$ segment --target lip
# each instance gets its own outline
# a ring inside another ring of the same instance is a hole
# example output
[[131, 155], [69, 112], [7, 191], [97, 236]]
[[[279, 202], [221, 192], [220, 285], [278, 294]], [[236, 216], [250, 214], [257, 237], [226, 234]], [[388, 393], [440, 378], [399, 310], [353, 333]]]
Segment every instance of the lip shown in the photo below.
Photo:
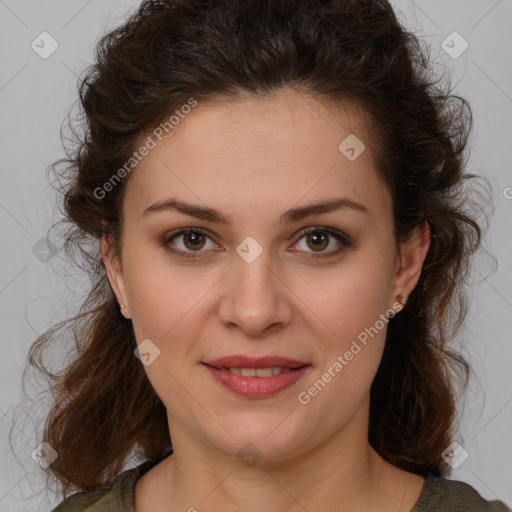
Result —
[[305, 361], [295, 360], [278, 356], [253, 357], [242, 355], [234, 355], [203, 362], [203, 364], [219, 369], [222, 368], [262, 368], [273, 367], [296, 368], [310, 364]]
[[[234, 357], [224, 358], [201, 364], [208, 370], [215, 380], [231, 391], [239, 395], [249, 398], [263, 398], [275, 395], [298, 382], [311, 367], [311, 364], [305, 363], [298, 361], [285, 358], [271, 357], [254, 359], [245, 357], [233, 356]], [[290, 371], [269, 377], [247, 377], [233, 374], [223, 367], [225, 363], [227, 367], [262, 368], [273, 366], [278, 366], [290, 368]], [[211, 365], [211, 362], [218, 366], [220, 362], [222, 366], [218, 367]]]

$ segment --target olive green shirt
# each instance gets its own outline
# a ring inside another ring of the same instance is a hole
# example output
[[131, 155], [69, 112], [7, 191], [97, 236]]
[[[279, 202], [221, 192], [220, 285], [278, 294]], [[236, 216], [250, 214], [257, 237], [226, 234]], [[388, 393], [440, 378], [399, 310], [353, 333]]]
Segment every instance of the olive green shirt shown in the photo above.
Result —
[[[141, 476], [159, 462], [159, 460], [148, 460], [136, 467], [123, 471], [109, 484], [94, 490], [78, 492], [68, 497], [51, 512], [135, 512], [134, 504], [135, 484]], [[435, 477], [426, 478], [421, 494], [411, 512], [512, 512], [503, 502], [495, 500], [487, 501], [471, 486], [464, 482]]]

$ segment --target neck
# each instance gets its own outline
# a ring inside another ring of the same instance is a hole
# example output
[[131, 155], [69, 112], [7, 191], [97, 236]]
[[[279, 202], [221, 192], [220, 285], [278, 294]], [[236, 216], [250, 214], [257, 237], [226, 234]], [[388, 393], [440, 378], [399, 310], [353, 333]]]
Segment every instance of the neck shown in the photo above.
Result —
[[[367, 442], [367, 431], [338, 432], [324, 443], [309, 450], [296, 449], [297, 455], [276, 460], [256, 457], [252, 460], [226, 454], [205, 443], [200, 442], [178, 424], [174, 423], [169, 427], [173, 434], [173, 454], [156, 466], [151, 482], [144, 490], [144, 495], [152, 497], [151, 510], [161, 512], [212, 510], [258, 512], [262, 510], [269, 512], [331, 510], [344, 511], [363, 510], [367, 511], [400, 510], [404, 512], [412, 509], [421, 489], [423, 479], [394, 467], [383, 460]], [[361, 422], [355, 422], [360, 428]], [[142, 507], [135, 510], [146, 510]]]

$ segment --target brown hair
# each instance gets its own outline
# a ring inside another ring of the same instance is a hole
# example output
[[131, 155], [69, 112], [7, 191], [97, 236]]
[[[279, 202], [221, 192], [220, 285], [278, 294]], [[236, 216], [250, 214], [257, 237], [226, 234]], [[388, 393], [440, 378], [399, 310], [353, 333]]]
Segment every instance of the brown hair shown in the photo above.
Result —
[[[396, 243], [405, 241], [415, 226], [427, 219], [433, 236], [420, 278], [403, 311], [389, 322], [384, 354], [371, 388], [369, 442], [384, 459], [401, 468], [423, 476], [446, 476], [450, 469], [441, 455], [451, 441], [454, 427], [458, 384], [465, 388], [470, 368], [462, 355], [447, 347], [462, 324], [466, 311], [465, 281], [469, 267], [469, 257], [480, 247], [482, 230], [473, 211], [480, 205], [471, 201], [465, 186], [475, 175], [465, 173], [465, 150], [472, 122], [471, 107], [433, 73], [427, 48], [400, 24], [388, 1], [380, 0], [145, 0], [123, 25], [104, 36], [98, 43], [94, 62], [80, 82], [79, 95], [84, 118], [83, 131], [74, 130], [76, 146], [51, 169], [65, 163], [60, 190], [63, 195], [64, 221], [71, 224], [64, 239], [66, 252], [72, 260], [79, 249], [77, 264], [91, 276], [91, 289], [78, 314], [48, 330], [31, 345], [27, 361], [50, 379], [53, 402], [45, 423], [43, 437], [59, 454], [46, 471], [63, 485], [63, 496], [73, 489], [94, 489], [116, 477], [134, 449], [149, 459], [159, 458], [171, 445], [165, 407], [153, 389], [139, 360], [133, 354], [136, 343], [131, 322], [123, 317], [108, 281], [98, 242], [105, 233], [117, 256], [121, 245], [122, 220], [121, 207], [128, 177], [101, 198], [96, 193], [131, 157], [138, 140], [193, 97], [199, 102], [211, 99], [234, 98], [243, 93], [265, 96], [286, 86], [328, 101], [346, 101], [363, 107], [377, 136], [372, 142], [378, 170], [392, 194]], [[58, 374], [51, 373], [41, 358], [49, 343], [66, 325], [71, 325], [77, 353]]]

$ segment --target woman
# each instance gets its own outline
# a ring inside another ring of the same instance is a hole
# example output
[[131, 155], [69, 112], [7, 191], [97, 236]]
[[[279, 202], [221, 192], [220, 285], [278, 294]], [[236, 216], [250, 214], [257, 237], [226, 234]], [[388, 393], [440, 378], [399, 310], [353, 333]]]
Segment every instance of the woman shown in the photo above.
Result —
[[[327, 1], [299, 0], [148, 0], [126, 23], [101, 39], [95, 64], [81, 84], [81, 98], [87, 129], [76, 152], [67, 160], [70, 180], [63, 186], [65, 211], [71, 226], [66, 242], [92, 242], [93, 250], [82, 248], [93, 279], [92, 291], [73, 327], [79, 353], [53, 385], [55, 403], [43, 432], [48, 473], [62, 483], [64, 500], [54, 511], [265, 511], [326, 510], [348, 511], [509, 510], [501, 501], [487, 502], [470, 485], [446, 479], [464, 449], [452, 441], [457, 383], [464, 385], [470, 367], [449, 345], [466, 312], [463, 288], [471, 256], [479, 247], [481, 231], [476, 214], [465, 207], [463, 185], [475, 176], [465, 173], [464, 151], [471, 123], [469, 104], [439, 87], [416, 37], [401, 26], [386, 0]], [[44, 370], [37, 356], [55, 333], [51, 330], [32, 346], [28, 361]], [[141, 453], [145, 460], [133, 469], [121, 471], [129, 455]]]

